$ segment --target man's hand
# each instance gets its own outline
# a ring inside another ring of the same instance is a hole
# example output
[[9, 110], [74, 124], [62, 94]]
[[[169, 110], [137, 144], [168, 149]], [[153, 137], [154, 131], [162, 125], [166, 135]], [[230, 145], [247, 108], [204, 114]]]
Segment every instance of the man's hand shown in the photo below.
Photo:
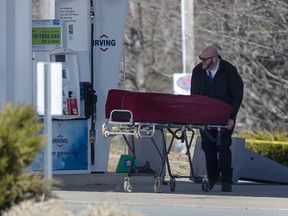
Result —
[[235, 120], [229, 119], [228, 122], [228, 130], [231, 130], [233, 127], [235, 122], [233, 121]]

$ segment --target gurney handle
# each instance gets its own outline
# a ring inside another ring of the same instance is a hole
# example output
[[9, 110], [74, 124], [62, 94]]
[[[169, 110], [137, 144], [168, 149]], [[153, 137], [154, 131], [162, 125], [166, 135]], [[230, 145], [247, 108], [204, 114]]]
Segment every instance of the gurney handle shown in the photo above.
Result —
[[108, 122], [111, 124], [118, 124], [129, 125], [133, 125], [133, 115], [131, 111], [127, 110], [122, 110], [114, 109], [116, 110], [112, 110], [112, 113], [111, 111], [110, 116]]
[[147, 137], [153, 137], [155, 132], [155, 124], [143, 123], [141, 123], [137, 128], [137, 132], [140, 138]]

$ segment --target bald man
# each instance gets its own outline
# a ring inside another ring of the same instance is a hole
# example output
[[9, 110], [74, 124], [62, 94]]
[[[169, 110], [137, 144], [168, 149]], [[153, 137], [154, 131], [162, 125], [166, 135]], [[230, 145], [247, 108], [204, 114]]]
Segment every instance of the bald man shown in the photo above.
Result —
[[236, 117], [243, 98], [243, 82], [235, 66], [221, 58], [216, 48], [212, 47], [208, 47], [203, 50], [199, 56], [201, 62], [193, 68], [191, 83], [191, 95], [203, 95], [229, 103], [233, 107], [233, 111], [227, 124], [229, 128], [221, 133], [221, 142], [218, 146], [205, 134], [208, 133], [215, 138], [217, 137], [217, 131], [208, 130], [200, 132], [202, 140], [201, 146], [205, 154], [207, 172], [209, 183], [208, 191], [212, 190], [217, 181], [221, 180], [221, 188], [223, 192], [232, 192], [232, 178], [233, 174], [232, 161], [232, 156], [230, 147], [232, 143], [232, 138], [231, 138], [235, 125]]

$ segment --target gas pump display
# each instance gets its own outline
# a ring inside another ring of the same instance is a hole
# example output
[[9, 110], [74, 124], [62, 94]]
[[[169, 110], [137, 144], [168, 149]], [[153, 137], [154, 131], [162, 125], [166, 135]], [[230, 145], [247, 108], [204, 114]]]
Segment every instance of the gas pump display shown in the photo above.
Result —
[[80, 95], [79, 78], [79, 74], [77, 54], [73, 50], [66, 48], [60, 48], [55, 50], [51, 51], [50, 56], [50, 62], [58, 62], [62, 63], [62, 71], [63, 87], [62, 98], [63, 115], [55, 117], [57, 119], [69, 119], [78, 118], [80, 115]]

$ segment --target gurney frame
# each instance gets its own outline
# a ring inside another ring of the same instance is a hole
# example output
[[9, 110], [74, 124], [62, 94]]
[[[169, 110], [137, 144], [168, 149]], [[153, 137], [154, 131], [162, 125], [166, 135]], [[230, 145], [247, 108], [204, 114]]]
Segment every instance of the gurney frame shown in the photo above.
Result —
[[[190, 150], [195, 134], [195, 130], [200, 129], [198, 130], [204, 131], [211, 140], [215, 141], [217, 145], [220, 145], [221, 139], [221, 132], [227, 128], [227, 125], [209, 125], [168, 123], [156, 122], [135, 122], [133, 118], [133, 113], [129, 110], [122, 110], [116, 109], [111, 111], [109, 118], [102, 126], [102, 135], [107, 138], [111, 136], [122, 135], [132, 155], [132, 164], [126, 178], [125, 176], [123, 187], [125, 192], [132, 192], [133, 188], [130, 178], [133, 175], [132, 170], [136, 159], [134, 138], [142, 138], [146, 137], [151, 138], [153, 144], [162, 160], [161, 168], [159, 172], [155, 177], [154, 182], [154, 191], [158, 193], [163, 192], [163, 185], [170, 183], [170, 190], [175, 192], [176, 184], [176, 178], [187, 178], [197, 183], [201, 183], [202, 191], [209, 192], [209, 183], [206, 176], [196, 176], [193, 170], [192, 161]], [[186, 151], [190, 168], [191, 175], [187, 176], [178, 175], [172, 173], [169, 158], [173, 143], [175, 139], [180, 140], [185, 143]], [[153, 138], [156, 130], [161, 131], [164, 143], [163, 142], [164, 149], [163, 154], [157, 146]], [[170, 179], [168, 182], [163, 179], [163, 172], [167, 164], [167, 169]], [[217, 130], [217, 137], [213, 138], [206, 130], [209, 129]], [[164, 131], [172, 135], [172, 138], [167, 146]], [[187, 132], [192, 134], [189, 139], [187, 133]], [[131, 137], [130, 142], [127, 136]]]

